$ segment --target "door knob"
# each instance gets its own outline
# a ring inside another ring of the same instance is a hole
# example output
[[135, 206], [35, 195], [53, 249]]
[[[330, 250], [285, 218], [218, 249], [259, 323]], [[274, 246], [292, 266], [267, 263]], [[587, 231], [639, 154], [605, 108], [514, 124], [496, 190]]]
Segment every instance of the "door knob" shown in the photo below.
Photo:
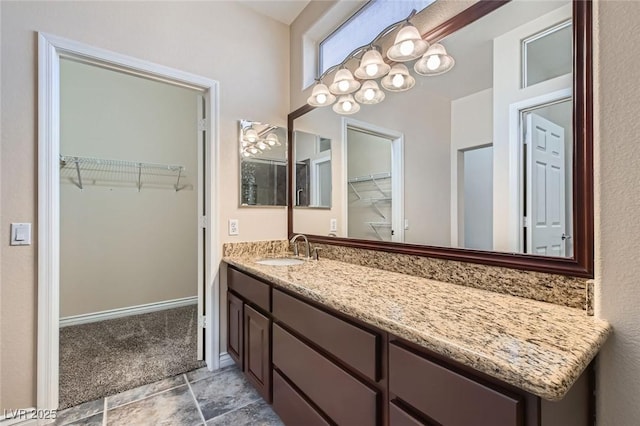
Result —
[[563, 233], [561, 237], [561, 239], [564, 240], [562, 241], [567, 240], [571, 238], [571, 236]]

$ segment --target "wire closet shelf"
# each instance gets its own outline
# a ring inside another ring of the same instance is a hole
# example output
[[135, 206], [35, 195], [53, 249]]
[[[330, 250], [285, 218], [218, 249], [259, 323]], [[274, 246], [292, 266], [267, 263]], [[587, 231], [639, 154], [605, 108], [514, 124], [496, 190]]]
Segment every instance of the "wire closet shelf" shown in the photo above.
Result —
[[139, 192], [145, 186], [160, 188], [172, 188], [177, 192], [190, 186], [180, 183], [186, 178], [184, 166], [175, 164], [164, 164], [132, 161], [105, 159], [76, 156], [68, 156], [60, 155], [60, 177], [70, 181], [82, 190], [88, 184], [116, 184], [124, 186], [134, 185]]

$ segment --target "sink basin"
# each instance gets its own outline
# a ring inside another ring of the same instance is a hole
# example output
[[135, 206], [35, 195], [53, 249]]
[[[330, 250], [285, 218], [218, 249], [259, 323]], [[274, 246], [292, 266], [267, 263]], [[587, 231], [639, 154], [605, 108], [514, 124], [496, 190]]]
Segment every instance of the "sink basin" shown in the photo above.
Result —
[[275, 266], [287, 266], [298, 265], [304, 263], [305, 261], [301, 259], [297, 258], [268, 258], [264, 259], [256, 260], [256, 263], [264, 265]]

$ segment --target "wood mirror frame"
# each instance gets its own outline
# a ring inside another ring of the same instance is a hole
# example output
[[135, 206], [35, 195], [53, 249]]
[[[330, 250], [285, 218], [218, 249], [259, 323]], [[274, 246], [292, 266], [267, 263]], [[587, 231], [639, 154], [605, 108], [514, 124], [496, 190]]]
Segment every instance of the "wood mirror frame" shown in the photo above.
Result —
[[[574, 96], [573, 113], [574, 146], [573, 161], [573, 182], [574, 258], [549, 257], [527, 254], [473, 250], [469, 249], [374, 241], [315, 235], [308, 235], [310, 242], [338, 245], [355, 248], [375, 250], [489, 265], [589, 278], [593, 277], [594, 249], [593, 166], [593, 89], [592, 64], [592, 1], [573, 0], [573, 90]], [[430, 42], [438, 40], [470, 24], [506, 3], [502, 1], [481, 0], [422, 36]], [[294, 120], [315, 108], [305, 105], [288, 115], [288, 125], [289, 141], [293, 141]], [[288, 164], [289, 200], [293, 200], [293, 161]], [[290, 239], [293, 235], [293, 205], [288, 202], [288, 233]], [[288, 158], [293, 158], [293, 143], [289, 143]]]

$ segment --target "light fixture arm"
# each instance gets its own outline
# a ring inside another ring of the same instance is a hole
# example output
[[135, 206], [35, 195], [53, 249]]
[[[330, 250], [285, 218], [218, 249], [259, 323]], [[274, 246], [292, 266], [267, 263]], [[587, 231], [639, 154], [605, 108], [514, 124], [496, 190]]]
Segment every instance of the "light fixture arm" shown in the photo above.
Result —
[[334, 65], [325, 70], [319, 77], [314, 80], [319, 83], [325, 77], [336, 70], [346, 66], [346, 65], [350, 60], [358, 58], [358, 56], [370, 49], [380, 40], [398, 28], [407, 24], [414, 17], [417, 12], [414, 8], [409, 15], [405, 18], [390, 25], [381, 31], [371, 42], [357, 48], [347, 55], [341, 63]]

